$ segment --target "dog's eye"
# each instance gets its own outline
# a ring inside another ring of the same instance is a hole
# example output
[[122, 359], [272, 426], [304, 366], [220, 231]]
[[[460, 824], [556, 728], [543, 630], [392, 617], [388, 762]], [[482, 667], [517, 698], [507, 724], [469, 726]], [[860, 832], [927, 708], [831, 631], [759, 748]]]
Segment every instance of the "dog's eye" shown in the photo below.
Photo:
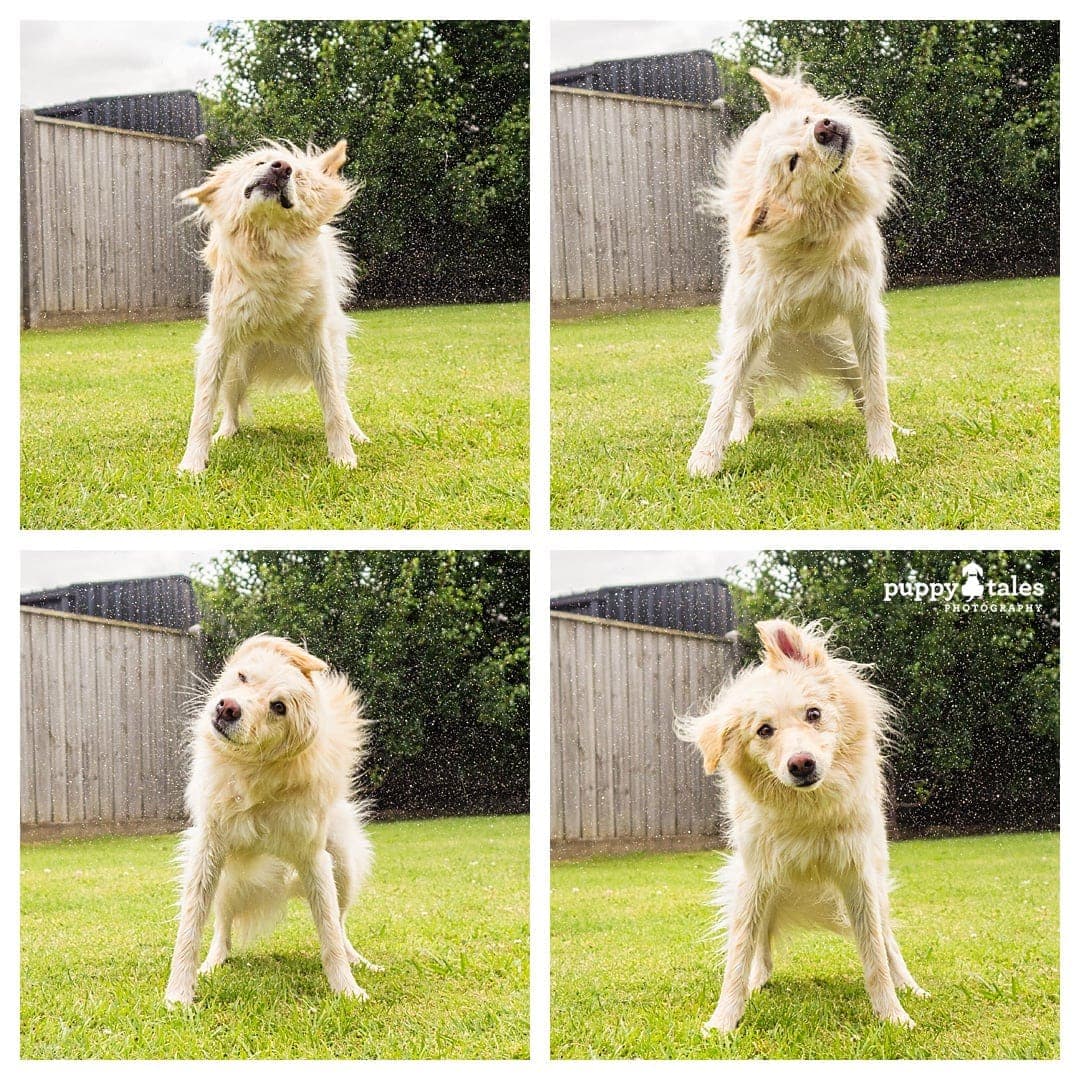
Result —
[[271, 709], [276, 715], [283, 716], [286, 712], [286, 706], [284, 702], [280, 701], [274, 701], [269, 704]]
[[799, 154], [793, 155], [789, 161], [789, 171], [793, 172], [798, 164], [799, 158]]
[[243, 673], [238, 673], [238, 678], [241, 683], [247, 683], [247, 676]]
[[765, 724], [758, 728], [756, 734], [763, 739], [768, 739], [773, 735], [774, 731], [773, 727], [767, 724]]
[[815, 707], [807, 708], [805, 716], [808, 723], [815, 724], [821, 720], [821, 713], [819, 709]]

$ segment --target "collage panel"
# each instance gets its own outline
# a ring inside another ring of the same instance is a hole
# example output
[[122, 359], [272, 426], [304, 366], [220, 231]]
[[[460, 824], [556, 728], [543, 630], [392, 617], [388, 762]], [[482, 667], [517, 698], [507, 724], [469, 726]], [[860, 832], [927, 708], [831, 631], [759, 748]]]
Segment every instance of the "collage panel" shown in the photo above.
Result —
[[28, 529], [526, 529], [529, 503], [529, 22], [425, 20], [165, 22], [24, 21], [21, 25], [22, 102], [21, 117], [21, 526]]
[[25, 1059], [299, 1058], [522, 1059], [529, 1054], [529, 555], [522, 551], [218, 550], [24, 553], [21, 584], [21, 1057]]
[[551, 278], [551, 523], [556, 529], [1057, 529], [1059, 515], [1059, 23], [1052, 21], [817, 20], [553, 22], [550, 64]]
[[768, 550], [753, 551], [554, 551], [551, 572], [551, 1054], [553, 1059], [837, 1058], [1055, 1059], [1059, 1052], [1059, 553], [1055, 550]]

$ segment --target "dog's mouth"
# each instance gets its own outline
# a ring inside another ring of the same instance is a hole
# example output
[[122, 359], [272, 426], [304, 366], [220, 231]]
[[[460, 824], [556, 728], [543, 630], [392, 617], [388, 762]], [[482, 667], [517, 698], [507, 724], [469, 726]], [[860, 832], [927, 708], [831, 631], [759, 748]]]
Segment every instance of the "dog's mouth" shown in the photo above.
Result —
[[293, 203], [287, 193], [291, 176], [291, 170], [287, 173], [283, 174], [271, 168], [257, 178], [244, 189], [244, 199], [250, 199], [253, 193], [259, 191], [266, 200], [276, 200], [282, 208], [288, 210], [293, 208]]
[[791, 781], [793, 787], [801, 789], [808, 789], [813, 788], [819, 785], [821, 781], [821, 774], [816, 774], [810, 777], [801, 779], [795, 779]]
[[213, 715], [211, 722], [213, 727], [217, 733], [227, 741], [232, 742], [233, 738], [231, 732], [235, 730], [236, 724], [225, 719], [220, 715]]

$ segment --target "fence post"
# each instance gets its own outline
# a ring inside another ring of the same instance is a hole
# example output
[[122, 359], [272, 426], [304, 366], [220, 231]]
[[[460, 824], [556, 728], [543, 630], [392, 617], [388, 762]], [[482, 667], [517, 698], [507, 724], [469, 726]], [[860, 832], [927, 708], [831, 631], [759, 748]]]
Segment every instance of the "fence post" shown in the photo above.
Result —
[[21, 110], [20, 115], [20, 158], [21, 214], [20, 229], [21, 251], [21, 306], [23, 328], [38, 326], [41, 307], [41, 240], [39, 163], [37, 121], [33, 110]]

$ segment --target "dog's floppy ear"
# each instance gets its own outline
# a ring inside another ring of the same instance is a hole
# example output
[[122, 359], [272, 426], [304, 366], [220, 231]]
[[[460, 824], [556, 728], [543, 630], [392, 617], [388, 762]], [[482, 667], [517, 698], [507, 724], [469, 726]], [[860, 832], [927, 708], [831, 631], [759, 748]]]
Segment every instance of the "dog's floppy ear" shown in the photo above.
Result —
[[310, 653], [306, 649], [286, 638], [265, 636], [256, 640], [280, 653], [306, 677], [310, 679], [312, 673], [328, 670], [328, 665], [324, 661]]
[[331, 176], [338, 173], [346, 162], [347, 152], [347, 141], [342, 139], [320, 156], [319, 161], [320, 169]]
[[763, 200], [757, 203], [752, 203], [752, 210], [745, 216], [742, 232], [744, 236], [751, 237], [768, 230], [770, 224], [769, 219], [771, 208], [768, 200]]
[[183, 190], [176, 197], [177, 201], [192, 203], [202, 206], [210, 204], [222, 184], [222, 179], [219, 175], [213, 174], [199, 187]]
[[301, 673], [310, 679], [311, 673], [329, 670], [328, 666], [324, 661], [310, 653], [302, 647], [286, 639], [281, 639], [282, 644], [277, 647]]
[[750, 72], [753, 79], [761, 88], [761, 92], [769, 104], [770, 109], [783, 103], [784, 95], [787, 91], [787, 80], [775, 78], [759, 68], [751, 68]]
[[683, 741], [694, 743], [701, 752], [705, 774], [713, 775], [717, 769], [727, 750], [735, 728], [735, 718], [714, 704], [704, 716], [680, 718], [676, 723], [675, 730], [677, 737]]
[[810, 628], [800, 628], [786, 620], [776, 619], [756, 623], [756, 628], [764, 649], [763, 656], [766, 664], [774, 668], [781, 668], [796, 664], [809, 667], [823, 666], [828, 658], [824, 638]]

